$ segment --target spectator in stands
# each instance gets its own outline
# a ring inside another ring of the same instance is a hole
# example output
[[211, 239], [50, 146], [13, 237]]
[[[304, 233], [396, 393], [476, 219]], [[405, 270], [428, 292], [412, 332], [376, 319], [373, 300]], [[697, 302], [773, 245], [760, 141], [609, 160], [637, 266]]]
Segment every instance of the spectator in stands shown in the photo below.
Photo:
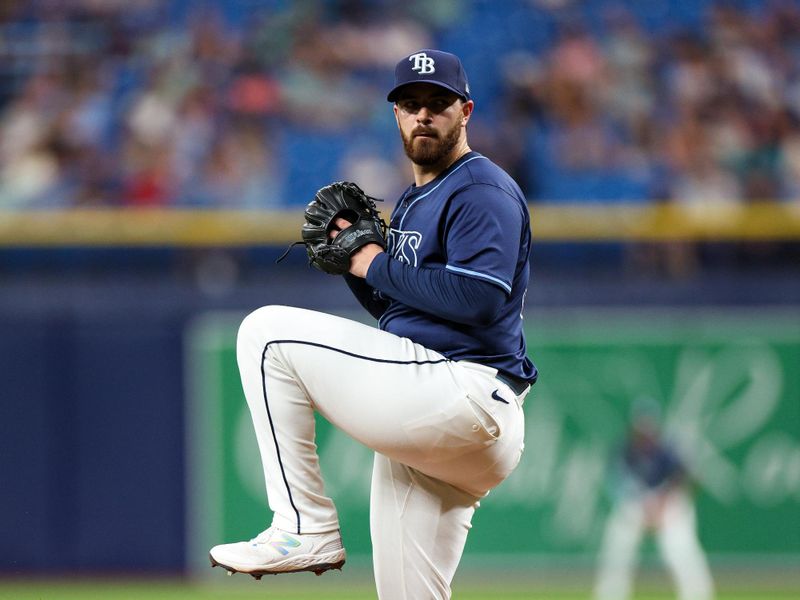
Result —
[[[78, 0], [68, 3], [11, 3], [0, 11], [0, 23], [8, 59], [0, 75], [0, 206], [20, 208], [128, 203], [216, 206], [266, 206], [306, 200], [298, 197], [274, 141], [295, 127], [350, 139], [359, 134], [381, 141], [394, 133], [368, 107], [376, 106], [387, 57], [445, 39], [462, 44], [456, 30], [480, 8], [478, 3], [358, 1], [323, 3], [206, 3]], [[800, 5], [784, 0], [748, 9], [709, 0], [687, 6], [682, 20], [670, 20], [670, 27], [636, 9], [635, 3], [609, 3], [608, 7], [562, 0], [507, 0], [508, 35], [493, 38], [491, 49], [473, 48], [484, 58], [489, 51], [495, 68], [481, 69], [482, 78], [499, 88], [506, 104], [475, 122], [475, 146], [487, 148], [517, 178], [532, 201], [672, 201], [697, 204], [699, 198], [717, 197], [733, 203], [798, 197], [798, 122], [800, 107]], [[252, 150], [257, 131], [266, 146], [242, 172], [223, 172]], [[251, 190], [265, 184], [263, 199], [241, 192], [240, 184]], [[241, 135], [241, 118], [246, 117], [255, 135]], [[348, 169], [346, 156], [327, 157]], [[207, 180], [212, 189], [207, 193], [197, 189]], [[253, 175], [263, 165], [266, 178]], [[229, 184], [244, 177], [249, 183]]]

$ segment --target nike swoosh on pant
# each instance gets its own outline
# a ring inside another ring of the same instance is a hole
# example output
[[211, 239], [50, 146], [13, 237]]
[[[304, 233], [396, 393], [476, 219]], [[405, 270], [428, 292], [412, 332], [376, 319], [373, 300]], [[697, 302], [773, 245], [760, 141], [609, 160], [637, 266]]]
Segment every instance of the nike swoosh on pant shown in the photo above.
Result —
[[501, 397], [498, 393], [497, 389], [492, 392], [491, 396], [493, 399], [506, 404], [509, 404], [509, 402]]

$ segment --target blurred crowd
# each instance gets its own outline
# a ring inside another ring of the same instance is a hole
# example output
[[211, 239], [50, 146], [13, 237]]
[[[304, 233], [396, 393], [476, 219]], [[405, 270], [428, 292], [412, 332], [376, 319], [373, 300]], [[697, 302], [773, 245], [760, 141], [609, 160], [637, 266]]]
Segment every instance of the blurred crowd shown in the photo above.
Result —
[[800, 3], [795, 0], [745, 3], [695, 2], [690, 15], [678, 0], [648, 2], [646, 19], [632, 2], [582, 2], [567, 0], [446, 0], [441, 2], [372, 0], [191, 2], [187, 0], [34, 0], [0, 3], [0, 209], [133, 205], [229, 208], [265, 208], [304, 204], [314, 177], [354, 179], [372, 194], [390, 198], [409, 182], [386, 96], [396, 58], [421, 47], [438, 47], [460, 53], [470, 74], [478, 108], [471, 130], [472, 147], [496, 159], [518, 179], [530, 201], [674, 201], [692, 203], [796, 199], [800, 193]]
[[[522, 132], [514, 162], [532, 197], [553, 200], [575, 200], [593, 189], [599, 193], [584, 199], [671, 200], [695, 204], [719, 201], [765, 200], [797, 198], [800, 186], [800, 2], [765, 2], [760, 8], [749, 11], [729, 3], [708, 3], [695, 27], [674, 28], [665, 17], [663, 30], [646, 31], [631, 12], [611, 3], [603, 13], [600, 35], [575, 20], [563, 23], [552, 45], [540, 56], [520, 52], [507, 57], [505, 133]], [[533, 123], [533, 127], [519, 128], [518, 122]]]

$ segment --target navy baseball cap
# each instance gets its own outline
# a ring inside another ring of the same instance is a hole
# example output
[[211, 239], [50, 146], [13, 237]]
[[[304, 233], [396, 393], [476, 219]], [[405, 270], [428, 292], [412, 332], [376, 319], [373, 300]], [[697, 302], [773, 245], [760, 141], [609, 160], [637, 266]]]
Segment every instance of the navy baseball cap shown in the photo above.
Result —
[[388, 101], [393, 102], [397, 99], [398, 93], [403, 86], [414, 83], [431, 83], [445, 88], [457, 94], [466, 100], [470, 99], [469, 85], [462, 63], [456, 55], [443, 51], [428, 49], [424, 49], [413, 53], [398, 62], [395, 69], [395, 85], [386, 97]]

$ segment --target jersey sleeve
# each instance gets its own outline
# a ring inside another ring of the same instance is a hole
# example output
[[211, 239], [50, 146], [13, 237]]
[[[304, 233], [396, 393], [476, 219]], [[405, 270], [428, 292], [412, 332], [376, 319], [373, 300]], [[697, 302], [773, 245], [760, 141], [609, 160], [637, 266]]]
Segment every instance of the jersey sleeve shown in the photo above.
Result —
[[366, 279], [367, 283], [396, 300], [431, 315], [459, 323], [478, 326], [485, 325], [494, 319], [505, 300], [505, 296], [502, 291], [488, 282], [477, 279], [460, 276], [442, 269], [418, 268], [391, 258], [384, 252], [376, 256], [368, 270]]
[[528, 225], [520, 203], [501, 189], [489, 184], [473, 184], [458, 192], [452, 199], [444, 234], [447, 261], [445, 268], [449, 271], [489, 282], [502, 288], [506, 293], [510, 293], [513, 278], [518, 261], [523, 227]]
[[343, 277], [351, 291], [361, 305], [376, 319], [380, 319], [389, 304], [389, 300], [383, 297], [362, 278], [346, 273]]

